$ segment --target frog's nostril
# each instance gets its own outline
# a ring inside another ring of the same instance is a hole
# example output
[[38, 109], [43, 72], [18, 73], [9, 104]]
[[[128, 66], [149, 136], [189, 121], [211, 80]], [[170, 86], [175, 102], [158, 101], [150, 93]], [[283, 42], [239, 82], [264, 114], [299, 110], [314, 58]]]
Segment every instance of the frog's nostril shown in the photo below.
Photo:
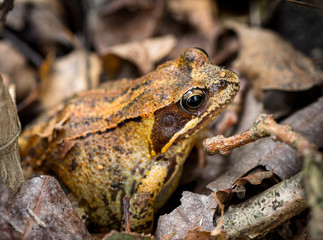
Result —
[[222, 79], [220, 81], [219, 79], [218, 86], [219, 88], [223, 88], [226, 87], [227, 83], [227, 81]]

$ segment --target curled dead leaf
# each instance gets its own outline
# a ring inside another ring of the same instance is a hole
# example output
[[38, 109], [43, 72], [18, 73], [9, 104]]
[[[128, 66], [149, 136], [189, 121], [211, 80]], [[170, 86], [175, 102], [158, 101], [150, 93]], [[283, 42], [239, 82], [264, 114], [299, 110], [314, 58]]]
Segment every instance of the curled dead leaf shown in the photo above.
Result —
[[121, 68], [122, 60], [127, 60], [135, 64], [142, 74], [145, 74], [149, 72], [154, 68], [156, 63], [166, 56], [174, 47], [176, 43], [175, 37], [171, 35], [160, 37], [142, 40], [143, 41], [135, 41], [130, 43], [117, 45], [107, 48], [103, 50], [104, 53], [102, 57], [103, 59], [105, 70], [109, 76], [112, 72], [117, 72]]
[[246, 182], [248, 182], [253, 185], [257, 185], [261, 184], [263, 180], [268, 178], [272, 178], [274, 175], [272, 171], [258, 171], [260, 172], [252, 173], [244, 177], [236, 179], [234, 184], [237, 186], [241, 186], [245, 185]]
[[211, 232], [207, 231], [203, 231], [200, 226], [197, 227], [189, 230], [185, 238], [187, 240], [194, 240], [192, 239], [201, 240], [209, 240], [211, 236]]
[[221, 189], [217, 191], [216, 191], [215, 195], [219, 203], [227, 205], [232, 198], [235, 192], [237, 195], [240, 199], [245, 198], [246, 192], [247, 190], [244, 185], [248, 182], [252, 185], [259, 185], [266, 179], [270, 179], [274, 177], [274, 173], [271, 171], [264, 171], [258, 170], [256, 167], [255, 172], [251, 172], [251, 173], [244, 177], [238, 178], [235, 180], [233, 185], [231, 189]]
[[221, 215], [220, 219], [217, 224], [216, 228], [213, 231], [212, 229], [211, 235], [215, 237], [215, 239], [222, 240], [227, 240], [229, 239], [228, 235], [226, 231], [223, 231], [224, 217], [224, 209], [225, 207], [218, 198], [216, 194], [213, 193], [213, 195], [215, 198], [221, 211]]
[[218, 201], [219, 202], [223, 204], [227, 203], [232, 197], [233, 196], [233, 192], [232, 189], [221, 189], [215, 192], [216, 196], [216, 197]]

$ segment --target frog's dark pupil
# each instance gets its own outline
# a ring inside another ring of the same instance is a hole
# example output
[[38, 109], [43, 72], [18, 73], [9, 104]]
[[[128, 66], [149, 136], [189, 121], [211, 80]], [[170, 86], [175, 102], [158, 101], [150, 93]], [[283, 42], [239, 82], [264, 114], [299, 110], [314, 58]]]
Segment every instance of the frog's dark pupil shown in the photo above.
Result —
[[191, 96], [189, 99], [188, 97], [187, 104], [188, 106], [193, 108], [197, 108], [201, 103], [203, 101], [203, 97], [200, 95], [195, 95]]
[[188, 90], [182, 97], [182, 98], [179, 103], [182, 110], [189, 112], [196, 112], [203, 107], [207, 100], [207, 95], [205, 91], [202, 89], [196, 88], [194, 89]]

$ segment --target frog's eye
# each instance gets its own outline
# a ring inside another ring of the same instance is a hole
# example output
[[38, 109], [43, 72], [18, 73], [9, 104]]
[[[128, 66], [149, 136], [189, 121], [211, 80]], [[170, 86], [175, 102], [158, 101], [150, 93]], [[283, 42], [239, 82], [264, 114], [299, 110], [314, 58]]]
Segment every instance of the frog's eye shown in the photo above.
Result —
[[196, 88], [194, 89], [188, 90], [182, 97], [180, 101], [180, 105], [182, 109], [189, 112], [193, 112], [199, 109], [205, 105], [207, 98], [207, 96], [204, 90]]

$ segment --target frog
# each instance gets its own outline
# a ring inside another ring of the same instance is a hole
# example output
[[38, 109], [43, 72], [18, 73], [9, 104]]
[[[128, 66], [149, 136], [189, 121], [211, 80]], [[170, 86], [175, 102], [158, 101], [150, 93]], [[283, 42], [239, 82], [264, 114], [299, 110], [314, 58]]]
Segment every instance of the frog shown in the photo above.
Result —
[[[125, 226], [125, 222], [129, 222], [131, 231], [147, 233], [152, 231], [155, 213], [164, 205], [176, 188], [183, 171], [183, 164], [198, 140], [198, 132], [219, 115], [233, 100], [239, 89], [239, 77], [233, 71], [213, 64], [204, 50], [197, 48], [186, 48], [177, 59], [168, 61], [160, 65], [153, 71], [136, 79], [124, 79], [107, 82], [97, 88], [78, 93], [49, 110], [24, 129], [19, 139], [20, 151], [23, 161], [36, 169], [55, 175], [59, 180], [75, 197], [86, 214], [88, 222], [107, 231], [113, 229], [122, 230]], [[124, 219], [128, 213], [128, 221]], [[124, 199], [128, 200], [126, 206]]]

